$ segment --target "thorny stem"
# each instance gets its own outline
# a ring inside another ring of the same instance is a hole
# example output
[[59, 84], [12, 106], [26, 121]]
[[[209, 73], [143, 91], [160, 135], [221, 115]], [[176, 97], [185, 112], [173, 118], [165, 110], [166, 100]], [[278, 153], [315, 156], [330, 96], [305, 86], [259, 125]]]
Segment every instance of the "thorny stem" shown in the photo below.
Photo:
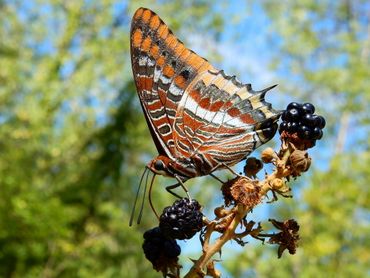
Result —
[[[234, 208], [234, 217], [230, 224], [222, 235], [216, 241], [213, 245], [204, 245], [203, 249], [203, 253], [202, 255], [187, 274], [183, 278], [188, 278], [203, 277], [202, 269], [204, 268], [213, 255], [220, 251], [223, 245], [228, 241], [234, 238], [235, 234], [235, 230], [242, 220], [248, 211], [240, 205]], [[206, 242], [209, 242], [209, 238], [207, 238], [206, 238]], [[207, 237], [208, 233], [207, 230], [206, 237]]]
[[287, 147], [284, 151], [282, 158], [278, 161], [276, 161], [276, 168], [274, 172], [266, 177], [265, 180], [264, 180], [259, 183], [261, 187], [261, 193], [262, 195], [266, 195], [267, 193], [271, 188], [270, 184], [274, 179], [279, 178], [283, 178], [290, 174], [291, 173], [286, 171], [285, 166], [288, 160], [291, 153], [290, 149]]
[[[214, 231], [215, 225], [213, 221], [207, 226], [207, 230], [205, 234], [205, 238], [203, 246], [203, 253], [195, 263], [188, 273], [183, 278], [197, 278], [206, 276], [204, 270], [207, 265], [211, 259], [216, 253], [221, 251], [222, 246], [229, 241], [239, 236], [234, 232], [238, 226], [243, 220], [243, 219], [252, 208], [238, 204], [232, 209], [233, 219], [220, 237], [212, 244], [210, 244], [210, 238], [213, 231]], [[286, 171], [285, 166], [288, 161], [289, 157], [291, 153], [289, 146], [285, 145], [283, 148], [283, 152], [275, 162], [276, 168], [272, 174], [266, 176], [264, 180], [259, 182], [261, 189], [261, 194], [266, 195], [271, 188], [270, 184], [274, 179], [279, 178], [283, 178], [289, 175], [290, 173]]]

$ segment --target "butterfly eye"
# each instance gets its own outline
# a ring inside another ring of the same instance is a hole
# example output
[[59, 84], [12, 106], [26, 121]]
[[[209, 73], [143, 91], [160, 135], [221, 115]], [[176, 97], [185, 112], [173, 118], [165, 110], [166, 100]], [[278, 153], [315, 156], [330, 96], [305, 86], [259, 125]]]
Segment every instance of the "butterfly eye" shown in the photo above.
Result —
[[156, 160], [154, 164], [154, 166], [155, 170], [156, 170], [160, 171], [165, 169], [165, 165], [164, 165], [163, 161], [159, 160]]

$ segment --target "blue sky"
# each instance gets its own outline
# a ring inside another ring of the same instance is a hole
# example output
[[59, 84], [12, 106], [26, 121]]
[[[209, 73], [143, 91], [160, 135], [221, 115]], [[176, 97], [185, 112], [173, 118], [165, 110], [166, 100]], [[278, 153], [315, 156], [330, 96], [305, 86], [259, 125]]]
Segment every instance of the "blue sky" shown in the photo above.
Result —
[[[266, 41], [267, 34], [271, 35], [270, 30], [270, 22], [261, 7], [254, 0], [253, 2], [237, 0], [228, 1], [228, 5], [224, 5], [221, 1], [216, 1], [214, 9], [222, 11], [225, 21], [225, 25], [219, 41], [214, 42], [212, 37], [206, 35], [201, 33], [193, 33], [186, 39], [188, 46], [201, 55], [207, 58], [208, 52], [217, 52], [222, 59], [213, 63], [218, 67], [224, 69], [226, 73], [237, 76], [241, 81], [252, 84], [254, 89], [259, 90], [277, 83], [284, 82], [279, 80], [280, 77], [273, 71], [269, 67], [272, 56], [278, 52], [279, 38], [273, 35], [272, 40]], [[319, 142], [317, 147], [309, 151], [314, 158], [316, 167], [326, 168], [333, 152], [333, 143], [330, 147], [326, 142]], [[274, 104], [277, 109], [284, 109], [287, 104], [292, 101], [303, 102], [301, 100], [291, 96], [278, 87], [268, 94], [267, 99]], [[185, 243], [181, 243], [183, 251], [184, 262], [188, 262], [187, 267], [190, 262], [186, 259], [187, 255], [200, 248], [199, 241], [197, 237]], [[270, 207], [266, 205], [261, 205], [254, 212], [256, 219], [262, 220], [266, 220], [270, 211]], [[47, 44], [47, 39], [45, 45], [41, 45], [39, 51], [44, 52], [52, 52], [52, 46]], [[347, 147], [352, 147], [356, 136], [352, 136], [347, 143]], [[357, 137], [366, 134], [367, 130], [357, 130]], [[73, 65], [67, 65], [64, 69], [65, 76]], [[27, 6], [34, 1], [25, 2], [25, 11], [20, 11], [20, 14], [27, 11]], [[236, 171], [240, 172], [243, 166], [241, 164], [236, 167]], [[117, 11], [122, 11], [122, 4], [117, 4]], [[236, 244], [232, 244], [233, 248], [240, 249]], [[216, 45], [216, 49], [208, 49]], [[211, 62], [212, 58], [208, 57]], [[210, 40], [207, 45], [207, 40]]]
[[[221, 3], [216, 4], [215, 9], [222, 9], [225, 22], [225, 27], [219, 41], [207, 44], [203, 43], [205, 38], [203, 34], [195, 34], [189, 39], [190, 43], [189, 47], [202, 56], [207, 57], [207, 52], [211, 52], [215, 49], [205, 49], [203, 45], [217, 45], [217, 52], [223, 59], [218, 63], [214, 63], [210, 58], [209, 61], [218, 67], [224, 69], [227, 74], [236, 75], [238, 79], [245, 83], [251, 83], [254, 89], [259, 90], [272, 85], [276, 84], [277, 76], [269, 69], [269, 65], [272, 54], [276, 50], [275, 46], [267, 43], [266, 38], [268, 31], [270, 22], [261, 7], [256, 4], [247, 6], [245, 1], [234, 0], [229, 2], [226, 11]], [[186, 269], [192, 265], [187, 257], [200, 250], [200, 243], [197, 236], [190, 240], [185, 242], [180, 242], [183, 252], [184, 274]], [[286, 104], [292, 100], [277, 87], [270, 92], [267, 98], [278, 109], [284, 109]], [[256, 221], [267, 221], [271, 209], [270, 205], [265, 204], [259, 206], [254, 210], [252, 219]], [[242, 251], [243, 249], [235, 243], [227, 244], [227, 249]], [[243, 162], [234, 167], [237, 172], [241, 172], [245, 162]], [[230, 255], [230, 252], [223, 252], [224, 259]], [[223, 203], [220, 195], [218, 196], [219, 204]], [[212, 212], [206, 216], [213, 217]], [[273, 246], [266, 246], [269, 248], [276, 248]]]

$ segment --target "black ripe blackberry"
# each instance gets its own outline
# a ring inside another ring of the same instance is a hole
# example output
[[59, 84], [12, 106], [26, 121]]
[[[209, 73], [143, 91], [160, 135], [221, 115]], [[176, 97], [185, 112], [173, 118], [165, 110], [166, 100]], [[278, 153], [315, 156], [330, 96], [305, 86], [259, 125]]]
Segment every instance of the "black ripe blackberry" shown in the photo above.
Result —
[[313, 114], [315, 112], [315, 108], [313, 104], [309, 103], [304, 103], [302, 106], [302, 110], [304, 114]]
[[301, 109], [302, 111], [302, 105], [296, 102], [292, 102], [290, 103], [289, 103], [286, 109], [286, 110], [290, 110], [294, 108], [300, 111]]
[[195, 200], [190, 200], [187, 198], [182, 198], [182, 199], [175, 201], [173, 205], [165, 208], [160, 218], [160, 222], [159, 226], [162, 232], [167, 236], [171, 238], [178, 239], [189, 239], [193, 237], [198, 231], [200, 231], [203, 225], [203, 215], [201, 211], [200, 212], [201, 207], [199, 203]]
[[279, 131], [282, 136], [286, 137], [290, 137], [295, 134], [297, 135], [299, 139], [304, 140], [309, 143], [307, 144], [310, 148], [315, 145], [315, 141], [321, 139], [323, 134], [322, 130], [325, 126], [325, 120], [322, 116], [314, 115], [315, 109], [314, 104], [308, 103], [300, 104], [296, 102], [291, 102], [293, 103], [288, 104], [287, 109], [283, 112], [282, 117], [282, 121], [279, 127]]
[[294, 122], [299, 120], [300, 118], [300, 114], [301, 114], [300, 110], [296, 109], [297, 108], [293, 108], [289, 110], [287, 110], [287, 112], [286, 117], [288, 121]]
[[144, 238], [144, 242], [142, 246], [145, 255], [148, 260], [153, 264], [153, 268], [158, 271], [162, 271], [166, 273], [168, 268], [172, 267], [177, 265], [178, 257], [181, 253], [181, 249], [174, 239], [169, 239], [164, 235], [159, 227], [156, 227], [145, 232], [143, 236]]
[[317, 116], [319, 121], [318, 127], [321, 129], [323, 129], [325, 127], [326, 123], [325, 119], [321, 116]]

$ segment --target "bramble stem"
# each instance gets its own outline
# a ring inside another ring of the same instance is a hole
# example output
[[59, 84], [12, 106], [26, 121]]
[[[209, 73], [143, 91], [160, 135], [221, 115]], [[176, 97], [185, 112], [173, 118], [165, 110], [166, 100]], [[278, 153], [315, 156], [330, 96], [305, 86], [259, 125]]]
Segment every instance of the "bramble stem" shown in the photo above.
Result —
[[239, 205], [233, 209], [234, 217], [230, 224], [222, 235], [217, 239], [213, 245], [208, 245], [203, 248], [203, 253], [202, 255], [187, 274], [183, 278], [191, 278], [204, 277], [202, 269], [206, 266], [208, 262], [212, 257], [215, 254], [220, 251], [223, 245], [228, 241], [235, 237], [235, 231], [237, 227], [248, 212], [248, 210]]
[[[185, 274], [184, 278], [198, 278], [206, 276], [204, 270], [211, 259], [216, 253], [220, 251], [223, 245], [230, 240], [234, 239], [237, 236], [235, 232], [236, 229], [243, 219], [252, 208], [248, 208], [244, 205], [238, 204], [232, 210], [233, 217], [230, 223], [221, 236], [212, 244], [209, 243], [212, 232], [214, 232], [215, 226], [214, 222], [211, 222], [207, 227], [203, 248], [203, 253], [186, 275]], [[271, 188], [271, 183], [274, 179], [279, 178], [284, 178], [290, 174], [290, 171], [287, 172], [285, 167], [291, 153], [289, 147], [285, 145], [283, 148], [283, 152], [275, 162], [276, 167], [273, 173], [267, 176], [266, 176], [264, 180], [259, 182], [261, 189], [261, 195], [266, 195]]]

